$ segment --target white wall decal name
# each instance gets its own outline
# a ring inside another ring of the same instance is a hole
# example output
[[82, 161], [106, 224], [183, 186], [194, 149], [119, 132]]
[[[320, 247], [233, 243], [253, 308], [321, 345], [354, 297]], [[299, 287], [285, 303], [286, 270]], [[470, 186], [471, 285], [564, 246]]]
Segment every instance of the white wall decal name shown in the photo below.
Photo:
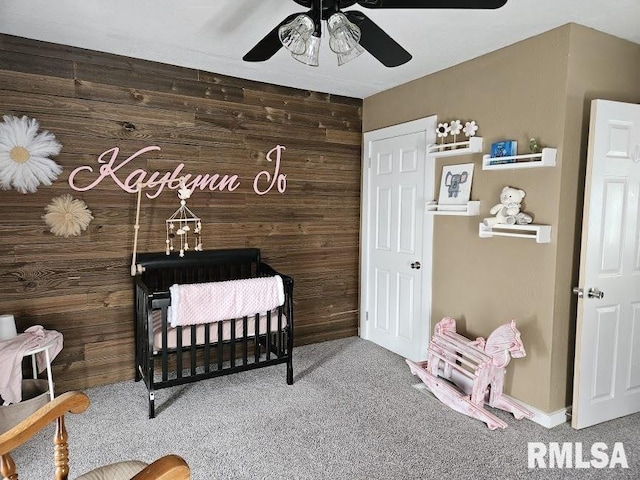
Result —
[[[109, 177], [123, 190], [129, 193], [136, 193], [138, 184], [143, 183], [148, 190], [145, 195], [151, 199], [158, 197], [165, 187], [172, 190], [180, 188], [179, 179], [185, 178], [187, 188], [193, 191], [197, 189], [214, 191], [215, 190], [232, 192], [240, 186], [238, 175], [201, 174], [195, 175], [183, 174], [184, 163], [178, 164], [173, 171], [163, 172], [155, 171], [150, 174], [145, 169], [136, 169], [123, 178], [123, 174], [118, 173], [120, 169], [138, 157], [148, 152], [161, 150], [160, 146], [148, 146], [139, 150], [124, 160], [118, 160], [119, 147], [115, 147], [104, 152], [98, 157], [99, 169], [99, 175], [83, 187], [76, 177], [81, 173], [94, 174], [94, 167], [87, 165], [78, 167], [70, 173], [68, 182], [71, 188], [77, 191], [88, 191], [100, 184], [103, 180]], [[274, 163], [273, 173], [265, 170], [259, 172], [255, 177], [253, 183], [254, 192], [259, 195], [264, 195], [276, 187], [278, 192], [284, 193], [286, 189], [286, 175], [281, 172], [281, 156], [286, 147], [278, 145], [267, 153], [266, 160]]]

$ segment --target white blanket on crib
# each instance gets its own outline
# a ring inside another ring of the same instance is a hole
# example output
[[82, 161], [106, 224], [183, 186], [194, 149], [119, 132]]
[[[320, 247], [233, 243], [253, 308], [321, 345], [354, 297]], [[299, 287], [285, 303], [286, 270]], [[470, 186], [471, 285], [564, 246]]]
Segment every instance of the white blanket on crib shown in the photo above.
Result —
[[282, 278], [278, 275], [271, 277], [260, 277], [247, 279], [218, 282], [189, 284], [183, 285], [175, 284], [170, 287], [171, 304], [168, 310], [168, 319], [172, 327], [205, 323], [238, 318], [275, 309], [284, 303], [284, 290]]

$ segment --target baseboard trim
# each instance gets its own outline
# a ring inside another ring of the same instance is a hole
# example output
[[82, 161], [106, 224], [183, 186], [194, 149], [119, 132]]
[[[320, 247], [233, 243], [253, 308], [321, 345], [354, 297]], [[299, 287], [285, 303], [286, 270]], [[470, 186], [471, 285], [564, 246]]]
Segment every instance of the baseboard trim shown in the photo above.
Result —
[[[527, 419], [546, 428], [550, 429], [568, 421], [567, 412], [569, 407], [564, 408], [552, 413], [547, 413], [540, 410], [508, 395], [505, 395], [515, 402], [534, 413], [534, 417]], [[429, 388], [423, 383], [422, 383], [412, 385], [415, 389], [431, 394]]]
[[513, 400], [534, 413], [534, 417], [528, 419], [544, 427], [549, 429], [567, 422], [568, 420], [567, 414], [569, 407], [563, 408], [552, 413], [547, 413], [540, 410], [519, 400], [509, 396]]

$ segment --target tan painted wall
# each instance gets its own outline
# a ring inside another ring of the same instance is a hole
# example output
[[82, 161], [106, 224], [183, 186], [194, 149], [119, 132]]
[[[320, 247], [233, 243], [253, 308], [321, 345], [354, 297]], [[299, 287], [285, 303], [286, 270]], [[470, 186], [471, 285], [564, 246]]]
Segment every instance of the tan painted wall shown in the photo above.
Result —
[[[481, 155], [437, 160], [435, 185], [439, 185], [441, 165], [476, 161], [471, 199], [482, 200], [481, 217], [435, 217], [432, 318], [434, 322], [447, 315], [458, 318], [468, 336], [486, 336], [496, 327], [512, 318], [516, 318], [528, 352], [528, 357], [513, 362], [509, 369], [506, 389], [508, 393], [546, 412], [553, 412], [568, 405], [574, 321], [575, 300], [570, 294], [574, 264], [576, 212], [581, 202], [579, 187], [585, 133], [583, 127], [584, 105], [579, 109], [569, 100], [581, 95], [573, 73], [588, 77], [597, 73], [591, 58], [579, 64], [590, 72], [577, 72], [574, 56], [594, 52], [591, 43], [599, 44], [598, 36], [608, 37], [601, 50], [613, 58], [627, 50], [635, 52], [640, 47], [576, 25], [567, 25], [500, 50], [365, 99], [363, 114], [363, 128], [365, 132], [435, 114], [442, 121], [476, 119], [487, 151], [491, 142], [507, 138], [520, 142], [520, 153], [526, 153], [528, 140], [533, 135], [543, 145], [558, 148], [559, 165], [555, 168], [494, 171], [481, 171]], [[478, 223], [498, 201], [499, 191], [506, 185], [516, 186], [528, 192], [523, 209], [534, 214], [536, 223], [553, 225], [552, 243], [538, 244], [531, 240], [508, 238], [479, 239]], [[618, 75], [631, 76], [636, 66], [618, 70]], [[561, 202], [570, 206], [560, 209]]]
[[[574, 23], [570, 28], [569, 69], [567, 75], [567, 93], [563, 148], [562, 180], [560, 203], [563, 207], [559, 211], [558, 236], [563, 239], [558, 245], [558, 258], [567, 260], [556, 263], [555, 315], [551, 364], [558, 367], [552, 370], [552, 385], [558, 385], [551, 392], [550, 404], [557, 406], [571, 403], [576, 305], [576, 301], [567, 302], [567, 292], [578, 283], [582, 211], [590, 108], [591, 100], [599, 98], [640, 104], [640, 46]], [[573, 268], [567, 268], [567, 263], [571, 257]], [[563, 383], [567, 385], [566, 393], [562, 387]]]

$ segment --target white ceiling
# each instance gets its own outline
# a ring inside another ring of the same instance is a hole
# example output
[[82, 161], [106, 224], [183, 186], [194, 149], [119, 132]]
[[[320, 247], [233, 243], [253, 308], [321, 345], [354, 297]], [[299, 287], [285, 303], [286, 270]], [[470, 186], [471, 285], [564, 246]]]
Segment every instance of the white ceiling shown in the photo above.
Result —
[[319, 67], [309, 67], [294, 60], [284, 48], [266, 62], [256, 63], [242, 62], [242, 56], [288, 15], [306, 10], [291, 0], [0, 0], [0, 32], [8, 34], [194, 68], [226, 75], [310, 90], [362, 98], [443, 69], [570, 22], [578, 23], [640, 44], [640, 0], [510, 0], [499, 10], [449, 10], [365, 9], [356, 5], [348, 9], [360, 9], [414, 56], [406, 65], [388, 69], [367, 53], [339, 68], [324, 36]]

